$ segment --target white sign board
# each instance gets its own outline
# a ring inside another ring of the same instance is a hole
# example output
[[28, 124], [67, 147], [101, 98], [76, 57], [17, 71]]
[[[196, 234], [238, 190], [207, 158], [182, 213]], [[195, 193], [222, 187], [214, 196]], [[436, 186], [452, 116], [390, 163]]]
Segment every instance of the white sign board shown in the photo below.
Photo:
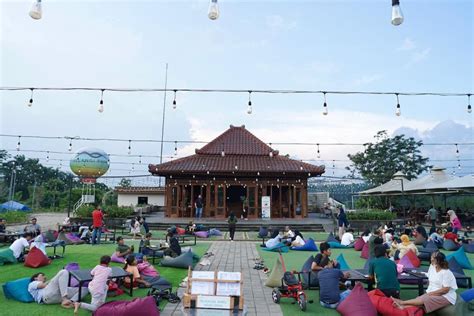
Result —
[[230, 309], [231, 299], [229, 296], [210, 296], [198, 295], [197, 298], [196, 307], [199, 308], [220, 309]]
[[[241, 294], [241, 286], [240, 282], [236, 283], [218, 282], [217, 285], [217, 290], [216, 295], [231, 296], [240, 296]], [[241, 273], [239, 272], [227, 272], [219, 271], [218, 274], [217, 278], [220, 280], [236, 280], [240, 281], [241, 279]]]
[[262, 196], [261, 201], [262, 199], [262, 219], [270, 219], [271, 217], [271, 207], [270, 196]]
[[215, 286], [214, 279], [215, 275], [214, 271], [193, 271], [192, 274], [192, 278], [195, 279], [209, 279], [213, 281], [206, 282], [208, 281], [195, 281], [193, 280], [191, 284], [191, 294], [201, 295], [214, 295], [214, 284]]

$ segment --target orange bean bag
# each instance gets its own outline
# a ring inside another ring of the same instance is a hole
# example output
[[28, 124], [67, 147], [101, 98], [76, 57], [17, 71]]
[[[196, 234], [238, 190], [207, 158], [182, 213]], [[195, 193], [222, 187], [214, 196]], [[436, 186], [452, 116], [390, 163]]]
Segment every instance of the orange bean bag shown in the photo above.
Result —
[[25, 260], [24, 266], [34, 268], [36, 268], [48, 265], [52, 262], [51, 261], [39, 248], [34, 247], [32, 248], [31, 248]]
[[420, 316], [424, 315], [423, 309], [418, 307], [407, 307], [403, 310], [393, 306], [393, 302], [391, 298], [385, 296], [383, 292], [377, 289], [376, 290], [370, 291], [368, 295], [372, 303], [376, 309], [379, 315], [384, 316]]

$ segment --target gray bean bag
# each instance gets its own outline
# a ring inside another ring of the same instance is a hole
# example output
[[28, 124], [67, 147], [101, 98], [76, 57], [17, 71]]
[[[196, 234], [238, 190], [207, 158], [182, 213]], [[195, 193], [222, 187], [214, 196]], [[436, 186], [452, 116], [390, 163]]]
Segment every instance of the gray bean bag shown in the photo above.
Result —
[[434, 241], [430, 241], [425, 244], [427, 245], [421, 249], [420, 249], [418, 257], [420, 260], [429, 261], [431, 261], [430, 260], [432, 253], [438, 251], [438, 248], [435, 242]]
[[315, 287], [319, 286], [319, 281], [316, 272], [311, 270], [311, 266], [314, 261], [314, 257], [310, 255], [303, 265], [300, 272], [302, 272], [302, 282], [305, 287]]
[[[455, 272], [459, 274], [465, 275], [465, 274], [462, 268], [454, 257], [453, 257], [448, 261], [449, 269], [453, 272]], [[467, 280], [456, 280], [457, 284], [459, 288], [466, 288], [468, 287], [468, 283]]]
[[328, 238], [327, 236], [326, 242], [339, 242], [335, 237], [333, 233], [331, 233], [333, 232], [329, 233]]
[[190, 265], [192, 268], [193, 264], [193, 253], [190, 251], [182, 253], [179, 257], [174, 258], [166, 256], [161, 260], [161, 266], [173, 267], [178, 268], [182, 268], [187, 269]]
[[155, 277], [149, 276], [143, 276], [143, 279], [149, 283], [150, 283], [152, 288], [159, 289], [168, 289], [172, 288], [172, 284], [164, 278], [159, 276]]

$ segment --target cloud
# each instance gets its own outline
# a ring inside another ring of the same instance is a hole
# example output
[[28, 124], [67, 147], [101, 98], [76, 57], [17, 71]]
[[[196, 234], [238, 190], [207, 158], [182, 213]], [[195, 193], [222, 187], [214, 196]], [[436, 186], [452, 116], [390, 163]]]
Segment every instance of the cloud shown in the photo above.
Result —
[[377, 74], [373, 74], [375, 75], [369, 75], [363, 76], [355, 81], [354, 83], [359, 86], [363, 85], [367, 85], [374, 82], [381, 80], [383, 77], [384, 76]]
[[402, 51], [411, 51], [415, 49], [416, 47], [416, 45], [414, 41], [409, 38], [405, 38], [404, 42], [402, 44], [397, 50]]
[[281, 15], [277, 15], [276, 14], [272, 15], [266, 16], [266, 24], [272, 31], [277, 32], [282, 31], [286, 31], [294, 29], [297, 25], [296, 21], [285, 21], [285, 20]]

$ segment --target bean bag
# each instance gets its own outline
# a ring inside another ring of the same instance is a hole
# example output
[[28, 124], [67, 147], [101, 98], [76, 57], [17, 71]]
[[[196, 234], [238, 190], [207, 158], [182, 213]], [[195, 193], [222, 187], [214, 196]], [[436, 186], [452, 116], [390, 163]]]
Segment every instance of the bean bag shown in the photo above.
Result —
[[423, 309], [419, 307], [408, 307], [402, 310], [398, 308], [393, 306], [393, 302], [391, 298], [385, 296], [383, 292], [378, 289], [371, 291], [368, 294], [368, 295], [373, 305], [381, 316], [420, 316], [424, 315]]
[[336, 309], [341, 315], [346, 316], [377, 316], [377, 311], [370, 299], [366, 291], [363, 287], [361, 283], [357, 283], [351, 292], [344, 301], [339, 304]]
[[363, 248], [365, 244], [365, 242], [362, 237], [361, 237], [357, 239], [354, 244], [354, 249], [357, 251], [362, 251]]
[[124, 264], [125, 262], [125, 257], [119, 257], [115, 254], [117, 253], [115, 251], [111, 256], [111, 261], [113, 262], [120, 263]]
[[159, 277], [159, 273], [158, 272], [154, 267], [154, 266], [149, 263], [143, 262], [136, 265], [140, 273], [140, 275], [144, 276], [155, 277]]
[[403, 257], [398, 262], [398, 264], [402, 265], [405, 268], [411, 269], [415, 268], [415, 267], [411, 260], [406, 255]]
[[450, 251], [454, 251], [458, 249], [459, 247], [453, 240], [449, 239], [445, 239], [443, 243], [443, 249]]
[[166, 256], [161, 260], [161, 266], [173, 267], [178, 268], [183, 268], [187, 269], [189, 266], [193, 267], [193, 253], [190, 251], [182, 253], [179, 257], [174, 258]]
[[153, 296], [149, 296], [142, 298], [136, 298], [130, 301], [114, 301], [106, 303], [101, 306], [94, 312], [93, 316], [127, 316], [131, 315], [138, 316], [158, 316], [160, 315]]
[[157, 289], [170, 289], [172, 288], [172, 284], [164, 278], [159, 276], [154, 276], [156, 277], [150, 276], [142, 276], [145, 281], [151, 284], [151, 287]]
[[265, 242], [265, 247], [270, 248], [272, 248], [280, 243], [280, 238], [278, 237], [274, 237], [276, 238], [269, 239], [269, 240]]
[[176, 231], [178, 235], [184, 235], [185, 233], [185, 229], [180, 227], [176, 227]]
[[419, 259], [413, 251], [409, 250], [402, 259], [406, 257], [410, 260], [415, 268], [416, 268], [420, 267], [421, 263], [420, 259]]
[[[79, 270], [80, 268], [78, 263], [74, 262], [70, 263], [69, 263], [63, 268], [67, 271], [70, 271]], [[71, 287], [78, 287], [79, 283], [76, 278], [71, 278], [71, 279], [70, 283]]]
[[35, 301], [28, 291], [28, 286], [30, 282], [30, 277], [24, 278], [12, 281], [6, 282], [8, 283], [3, 284], [3, 292], [6, 298], [15, 300], [27, 303]]
[[193, 233], [199, 238], [208, 238], [208, 232], [206, 231], [200, 231]]
[[474, 288], [467, 290], [460, 294], [460, 295], [465, 302], [469, 302], [473, 300], [474, 300]]
[[415, 239], [414, 242], [415, 245], [424, 245], [426, 243], [426, 239], [422, 236], [424, 235], [418, 234]]
[[361, 258], [368, 259], [369, 257], [369, 243], [365, 243], [361, 252], [361, 256], [360, 256]]
[[289, 247], [284, 244], [280, 242], [280, 243], [277, 244], [269, 248], [270, 247], [266, 247], [262, 248], [262, 250], [276, 252], [280, 251], [284, 253], [287, 253], [289, 251]]
[[[466, 275], [465, 274], [462, 268], [456, 260], [455, 258], [451, 258], [448, 262], [448, 266], [451, 271], [462, 275]], [[456, 279], [456, 280], [458, 287], [466, 288], [468, 287], [468, 283], [467, 280], [460, 280]]]
[[222, 236], [222, 232], [219, 230], [215, 228], [213, 228], [209, 230], [209, 235], [207, 236]]
[[469, 316], [473, 314], [474, 308], [474, 304], [468, 303], [463, 300], [458, 294], [457, 296], [455, 305], [450, 305], [452, 304], [425, 315], [434, 316]]
[[305, 243], [303, 246], [295, 247], [291, 247], [292, 250], [301, 251], [318, 251], [318, 248], [315, 242], [312, 238], [309, 238]]
[[68, 238], [64, 232], [60, 232], [58, 235], [57, 240], [60, 240], [64, 241], [66, 245], [71, 245], [76, 244], [73, 241]]
[[14, 255], [12, 250], [10, 248], [7, 248], [0, 250], [0, 266], [4, 265], [6, 263], [17, 263], [17, 260]]
[[43, 241], [47, 243], [50, 243], [55, 241], [56, 239], [54, 233], [54, 231], [50, 230], [47, 231], [42, 233]]
[[471, 270], [474, 268], [473, 267], [470, 262], [470, 261], [467, 257], [464, 251], [464, 248], [461, 247], [460, 249], [453, 253], [447, 256], [446, 255], [446, 259], [449, 263], [449, 261], [453, 256], [459, 264], [463, 269], [467, 269]]
[[27, 254], [24, 264], [25, 267], [36, 268], [48, 265], [52, 262], [51, 261], [39, 248], [34, 247], [29, 250], [28, 256]]
[[208, 230], [205, 225], [201, 224], [196, 224], [196, 231], [208, 231]]
[[329, 233], [328, 238], [327, 236], [326, 242], [338, 242], [338, 241], [335, 237], [333, 233], [331, 233], [333, 232]]
[[339, 264], [340, 265], [339, 269], [342, 270], [350, 270], [350, 268], [345, 259], [342, 253], [336, 258], [336, 260]]
[[274, 265], [268, 278], [265, 283], [265, 286], [270, 287], [278, 287], [282, 285], [281, 280], [283, 276], [284, 272], [282, 262], [281, 262], [279, 257], [278, 256]]
[[259, 238], [267, 237], [268, 235], [268, 228], [262, 226], [262, 227], [259, 228], [258, 237]]
[[327, 243], [329, 244], [331, 248], [335, 249], [340, 248], [351, 248], [355, 247], [353, 245], [345, 246], [344, 246], [339, 242], [338, 242], [331, 241]]
[[305, 287], [309, 287], [318, 286], [319, 284], [318, 280], [317, 273], [311, 270], [312, 263], [314, 262], [314, 257], [310, 255], [303, 265], [300, 271], [300, 272], [304, 273], [302, 275], [302, 282]]
[[420, 249], [418, 257], [420, 260], [429, 261], [430, 261], [431, 255], [434, 252], [438, 251], [438, 248], [435, 242], [433, 241], [428, 241], [422, 249]]
[[463, 244], [464, 251], [468, 253], [474, 253], [474, 243], [471, 243], [467, 244]]
[[67, 238], [72, 241], [72, 243], [77, 245], [78, 244], [83, 244], [84, 242], [85, 241], [81, 240], [79, 236], [78, 236], [74, 233], [67, 233], [65, 234], [66, 238]]

